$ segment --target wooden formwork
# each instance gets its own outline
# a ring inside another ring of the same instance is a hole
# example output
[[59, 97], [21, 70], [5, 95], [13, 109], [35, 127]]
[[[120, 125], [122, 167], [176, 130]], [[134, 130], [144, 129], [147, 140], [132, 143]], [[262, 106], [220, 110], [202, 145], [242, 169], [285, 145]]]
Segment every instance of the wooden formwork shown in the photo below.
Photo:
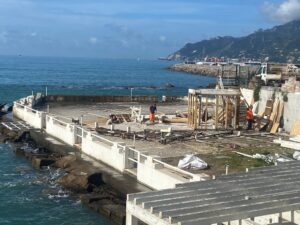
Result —
[[197, 90], [191, 89], [190, 88], [188, 96], [188, 124], [191, 128], [196, 129], [205, 129], [203, 130], [212, 129], [231, 129], [229, 128], [237, 129], [239, 120], [240, 100], [240, 94], [239, 90], [221, 89], [201, 89]]

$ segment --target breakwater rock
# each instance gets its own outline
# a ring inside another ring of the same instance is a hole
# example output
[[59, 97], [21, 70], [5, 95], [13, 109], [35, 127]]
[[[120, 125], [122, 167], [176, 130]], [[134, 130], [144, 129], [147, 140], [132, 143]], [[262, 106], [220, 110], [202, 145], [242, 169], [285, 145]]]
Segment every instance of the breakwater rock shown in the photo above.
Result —
[[221, 76], [222, 74], [226, 76], [233, 76], [237, 74], [238, 74], [245, 77], [254, 75], [258, 68], [258, 66], [242, 66], [238, 67], [235, 65], [228, 65], [221, 67], [223, 66], [215, 65], [210, 65], [192, 64], [188, 64], [180, 63], [182, 64], [177, 64], [167, 67], [167, 69], [174, 71], [183, 72], [200, 75], [205, 76], [210, 76], [214, 77]]
[[121, 194], [111, 186], [104, 182], [103, 175], [101, 172], [87, 162], [81, 159], [81, 157], [76, 154], [69, 154], [67, 146], [65, 153], [61, 149], [55, 150], [55, 148], [46, 148], [39, 143], [36, 139], [32, 137], [31, 132], [27, 131], [11, 131], [3, 127], [0, 127], [0, 142], [8, 142], [13, 145], [15, 153], [19, 156], [26, 157], [32, 164], [35, 168], [49, 170], [49, 168], [57, 169], [65, 171], [61, 175], [56, 178], [55, 182], [66, 190], [75, 198], [80, 199], [81, 202], [93, 210], [104, 215], [116, 223], [121, 225], [125, 224], [126, 208], [126, 202], [125, 195]]
[[204, 65], [190, 64], [177, 64], [167, 67], [167, 69], [180, 72], [183, 72], [195, 74], [206, 76], [216, 76], [221, 75], [221, 67], [215, 66]]

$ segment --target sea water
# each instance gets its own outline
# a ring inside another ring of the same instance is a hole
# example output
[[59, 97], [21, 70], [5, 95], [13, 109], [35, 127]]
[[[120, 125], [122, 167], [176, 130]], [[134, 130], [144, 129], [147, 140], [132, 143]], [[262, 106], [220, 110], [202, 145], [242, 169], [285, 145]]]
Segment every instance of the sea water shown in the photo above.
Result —
[[105, 225], [110, 223], [107, 219], [92, 211], [85, 207], [76, 199], [69, 197], [69, 193], [54, 183], [55, 179], [64, 171], [50, 169], [41, 171], [35, 169], [31, 165], [25, 158], [16, 156], [11, 146], [6, 144], [0, 144], [0, 225], [61, 225]]
[[[165, 69], [171, 63], [166, 61], [101, 59], [26, 57], [0, 57], [0, 102], [11, 102], [19, 98], [38, 92], [45, 93], [47, 86], [48, 94], [106, 95], [130, 95], [131, 91], [133, 95], [167, 95], [171, 96], [187, 94], [188, 88], [195, 88], [215, 82], [213, 78], [169, 71]], [[54, 170], [47, 170], [39, 171], [33, 168], [24, 158], [15, 156], [10, 145], [0, 143], [0, 225], [10, 224], [15, 225], [57, 225], [61, 224], [72, 225], [82, 225], [111, 224], [106, 218], [86, 208], [60, 187], [56, 185], [54, 181], [64, 171]], [[171, 87], [165, 84], [171, 84], [175, 87]]]
[[[14, 99], [29, 95], [33, 92], [45, 92], [47, 86], [48, 94], [66, 94], [89, 95], [130, 95], [132, 90], [132, 95], [166, 95], [171, 96], [182, 95], [187, 95], [188, 88], [195, 88], [215, 82], [215, 78], [194, 75], [166, 70], [165, 68], [171, 64], [171, 62], [154, 60], [105, 59], [62, 58], [32, 57], [20, 57], [0, 57], [0, 101], [13, 101]], [[175, 87], [169, 88], [167, 84], [171, 84]]]

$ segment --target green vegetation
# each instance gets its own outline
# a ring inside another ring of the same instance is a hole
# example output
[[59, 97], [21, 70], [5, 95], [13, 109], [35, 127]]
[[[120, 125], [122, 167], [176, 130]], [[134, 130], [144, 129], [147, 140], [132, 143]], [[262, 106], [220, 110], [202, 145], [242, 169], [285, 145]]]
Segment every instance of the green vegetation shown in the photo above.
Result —
[[181, 49], [168, 57], [169, 59], [184, 60], [197, 60], [207, 57], [245, 58], [258, 59], [264, 60], [268, 56], [270, 61], [281, 62], [293, 62], [295, 63], [300, 61], [300, 51], [298, 51], [300, 44], [300, 20], [295, 21], [283, 25], [277, 26], [271, 29], [263, 30], [261, 29], [245, 37], [238, 38], [230, 37], [232, 36], [219, 37], [195, 43], [188, 43]]
[[288, 94], [286, 93], [282, 93], [283, 99], [284, 102], [288, 102]]
[[253, 97], [255, 102], [258, 101], [259, 101], [260, 97], [260, 95], [261, 85], [258, 84], [255, 88], [253, 93]]

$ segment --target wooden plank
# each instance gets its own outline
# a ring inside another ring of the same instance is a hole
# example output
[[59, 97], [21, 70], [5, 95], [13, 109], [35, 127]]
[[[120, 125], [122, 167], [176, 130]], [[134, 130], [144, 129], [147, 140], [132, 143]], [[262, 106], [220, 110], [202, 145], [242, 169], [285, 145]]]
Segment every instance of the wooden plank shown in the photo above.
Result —
[[238, 113], [239, 109], [239, 98], [237, 95], [235, 98], [235, 106], [234, 115], [234, 119], [233, 124], [234, 122], [233, 126], [234, 124], [234, 129], [238, 128], [237, 127], [238, 122], [239, 118], [238, 120], [239, 112]]
[[275, 134], [277, 132], [280, 122], [281, 116], [282, 118], [284, 103], [281, 101], [279, 101], [278, 108], [277, 112], [276, 119], [273, 120], [273, 124], [270, 132], [271, 134]]
[[295, 121], [294, 125], [290, 133], [290, 136], [295, 136], [300, 135], [300, 121]]
[[217, 95], [222, 96], [239, 96], [241, 95], [240, 90], [228, 89], [198, 89], [200, 90], [189, 89], [189, 93], [193, 94], [204, 95], [213, 96]]
[[277, 131], [279, 127], [279, 123], [274, 123], [270, 132], [271, 134], [275, 134]]
[[199, 96], [199, 101], [198, 116], [198, 125], [201, 129], [202, 112], [202, 107], [203, 109], [202, 104], [202, 96]]
[[229, 115], [228, 117], [229, 111], [228, 113], [229, 109], [229, 100], [230, 102], [229, 97], [226, 97], [226, 103], [225, 116], [226, 120], [225, 121], [225, 129], [228, 129], [228, 123], [229, 117], [228, 119]]
[[191, 124], [191, 95], [189, 92], [188, 97], [188, 126], [192, 125]]
[[276, 122], [280, 123], [281, 118], [283, 114], [284, 104], [284, 102], [282, 101], [280, 101], [278, 112], [278, 113], [277, 117]]
[[185, 123], [187, 122], [187, 118], [183, 118], [178, 117], [174, 118], [162, 118], [162, 122], [167, 123]]
[[207, 130], [207, 126], [208, 114], [208, 98], [206, 95], [205, 109], [206, 110], [205, 113], [205, 130]]
[[218, 120], [220, 119], [218, 117], [219, 113], [218, 115], [219, 101], [219, 96], [216, 96], [216, 100], [215, 113], [215, 130], [219, 129], [218, 128]]
[[194, 101], [195, 99], [195, 109], [193, 110], [195, 110], [194, 114], [195, 118], [194, 125], [194, 129], [197, 129], [198, 127], [198, 113], [199, 115], [198, 110], [199, 106], [198, 102], [198, 98], [196, 95]]
[[275, 121], [278, 113], [279, 101], [277, 98], [274, 104], [272, 112], [270, 116], [270, 119], [273, 123], [274, 121], [274, 119]]

